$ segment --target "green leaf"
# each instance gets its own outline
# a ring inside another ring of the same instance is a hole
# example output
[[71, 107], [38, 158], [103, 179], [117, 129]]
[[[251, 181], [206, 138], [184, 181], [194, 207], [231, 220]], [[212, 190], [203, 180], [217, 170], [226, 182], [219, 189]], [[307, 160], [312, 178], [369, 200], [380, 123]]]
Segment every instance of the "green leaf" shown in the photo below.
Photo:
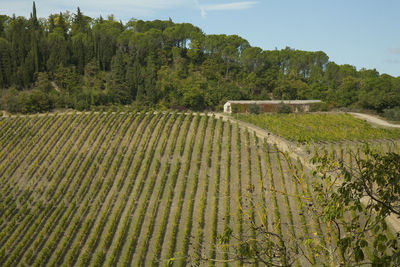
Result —
[[240, 245], [239, 248], [238, 254], [242, 256], [242, 257], [249, 258], [253, 255], [252, 254], [250, 246], [248, 243], [244, 243]]
[[383, 234], [378, 234], [376, 238], [376, 240], [380, 242], [384, 242], [387, 241], [387, 236]]
[[379, 232], [380, 228], [379, 224], [378, 226], [377, 224], [372, 230], [374, 234], [377, 234]]
[[166, 265], [168, 266], [172, 266], [175, 260], [175, 258], [170, 258], [169, 260], [168, 258]]
[[339, 244], [341, 251], [342, 254], [344, 254], [349, 246], [351, 242], [351, 238], [349, 237], [347, 237], [339, 240]]
[[360, 242], [360, 247], [362, 248], [367, 246], [368, 244], [368, 242], [364, 239], [363, 238]]
[[382, 253], [384, 253], [385, 252], [387, 248], [385, 244], [381, 243], [379, 243], [377, 247], [378, 251]]
[[360, 261], [364, 260], [364, 254], [361, 248], [359, 247], [358, 246], [355, 250], [354, 254], [355, 260], [356, 262], [360, 262]]
[[232, 230], [230, 227], [226, 227], [224, 230], [223, 234], [218, 236], [218, 238], [217, 238], [220, 244], [228, 244], [230, 241], [231, 236], [233, 231]]

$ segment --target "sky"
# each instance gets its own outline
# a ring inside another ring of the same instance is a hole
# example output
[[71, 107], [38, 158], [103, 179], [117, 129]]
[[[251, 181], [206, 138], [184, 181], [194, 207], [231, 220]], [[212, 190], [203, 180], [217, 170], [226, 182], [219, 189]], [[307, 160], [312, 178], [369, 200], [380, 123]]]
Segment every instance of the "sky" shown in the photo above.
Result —
[[[124, 22], [132, 18], [146, 20], [160, 19], [165, 20], [170, 18], [175, 22], [188, 22], [200, 28], [207, 34], [236, 34], [248, 40], [251, 45], [260, 47], [264, 50], [283, 49], [287, 47], [308, 51], [324, 51], [330, 59], [338, 64], [349, 64], [358, 68], [375, 69], [381, 73], [386, 73], [396, 77], [400, 76], [400, 0], [394, 0], [216, 0], [103, 0], [36, 0], [37, 13], [39, 17], [46, 17], [50, 14], [68, 10], [74, 13], [78, 5], [84, 14], [93, 17], [106, 16], [112, 13], [115, 18]], [[0, 0], [0, 14], [23, 16], [28, 17], [32, 9], [32, 0]]]

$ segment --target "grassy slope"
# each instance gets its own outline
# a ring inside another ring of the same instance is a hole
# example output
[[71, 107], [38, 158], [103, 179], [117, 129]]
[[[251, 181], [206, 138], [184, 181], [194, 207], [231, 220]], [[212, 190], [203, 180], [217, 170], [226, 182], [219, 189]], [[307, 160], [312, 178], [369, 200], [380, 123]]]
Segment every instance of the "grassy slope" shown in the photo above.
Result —
[[298, 142], [313, 141], [317, 142], [322, 141], [360, 140], [365, 140], [391, 138], [395, 139], [400, 137], [400, 129], [394, 129], [375, 128], [364, 121], [356, 118], [348, 114], [322, 114], [310, 113], [308, 114], [267, 114], [251, 115], [239, 114], [233, 115], [239, 119], [254, 124], [262, 128], [268, 129], [271, 132], [289, 140]]

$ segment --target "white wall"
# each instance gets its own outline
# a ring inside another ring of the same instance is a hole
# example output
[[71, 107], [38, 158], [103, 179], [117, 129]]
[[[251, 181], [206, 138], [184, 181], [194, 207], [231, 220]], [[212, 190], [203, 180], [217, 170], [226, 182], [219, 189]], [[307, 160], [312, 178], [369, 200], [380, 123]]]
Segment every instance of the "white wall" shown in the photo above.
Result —
[[231, 106], [232, 105], [228, 102], [224, 104], [224, 113], [232, 113]]

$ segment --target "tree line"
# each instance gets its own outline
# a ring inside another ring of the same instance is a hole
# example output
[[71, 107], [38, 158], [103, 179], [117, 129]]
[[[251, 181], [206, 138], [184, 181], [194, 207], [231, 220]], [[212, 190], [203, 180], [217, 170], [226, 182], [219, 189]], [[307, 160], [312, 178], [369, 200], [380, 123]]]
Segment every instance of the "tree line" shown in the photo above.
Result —
[[368, 109], [395, 117], [400, 115], [400, 78], [378, 73], [375, 69], [357, 69], [353, 66], [335, 64], [323, 51], [311, 52], [298, 50], [287, 47], [281, 50], [264, 50], [250, 45], [248, 41], [236, 35], [215, 34], [205, 35], [201, 29], [189, 23], [174, 23], [171, 19], [164, 21], [159, 20], [147, 21], [132, 19], [125, 23], [116, 20], [112, 14], [106, 18], [92, 18], [83, 14], [78, 7], [75, 13], [67, 12], [50, 15], [46, 18], [37, 18], [35, 2], [30, 17], [0, 15], [0, 108], [13, 112], [38, 112], [58, 108], [88, 109], [94, 106], [135, 104], [173, 108], [186, 108], [196, 110], [219, 109], [226, 100], [251, 99], [321, 99], [333, 106]]

